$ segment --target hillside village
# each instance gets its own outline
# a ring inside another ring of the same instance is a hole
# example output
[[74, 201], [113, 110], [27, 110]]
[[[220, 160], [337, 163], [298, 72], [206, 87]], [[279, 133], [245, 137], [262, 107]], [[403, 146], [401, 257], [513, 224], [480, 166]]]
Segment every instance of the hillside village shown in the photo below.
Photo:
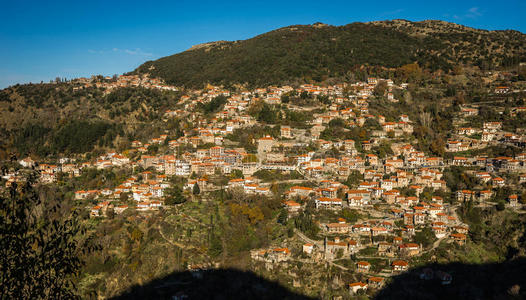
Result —
[[106, 93], [108, 93], [117, 88], [132, 87], [141, 87], [149, 89], [158, 89], [162, 90], [177, 91], [176, 87], [165, 84], [161, 79], [155, 78], [149, 78], [149, 76], [127, 75], [122, 75], [113, 77], [107, 76], [93, 76], [90, 78], [78, 78], [71, 81], [75, 86], [72, 90], [80, 90], [85, 88], [94, 87], [104, 89]]
[[[280, 197], [282, 208], [279, 218], [313, 221], [297, 225], [288, 238], [267, 248], [250, 250], [250, 257], [255, 269], [264, 272], [284, 268], [294, 262], [329, 265], [354, 274], [354, 281], [335, 283], [346, 287], [349, 293], [358, 294], [381, 288], [390, 277], [421, 263], [418, 259], [444, 243], [461, 247], [469, 241], [470, 227], [457, 215], [457, 210], [464, 204], [523, 212], [524, 197], [522, 184], [526, 182], [526, 160], [524, 128], [513, 130], [496, 121], [473, 122], [484, 108], [478, 103], [463, 104], [455, 114], [449, 138], [442, 144], [438, 156], [418, 150], [414, 137], [415, 124], [424, 122], [405, 114], [383, 116], [370, 108], [381, 98], [388, 103], [397, 103], [408, 88], [408, 83], [395, 83], [392, 79], [370, 77], [364, 82], [329, 85], [304, 84], [297, 86], [277, 86], [232, 92], [222, 87], [210, 86], [201, 90], [186, 90], [175, 107], [164, 112], [163, 121], [185, 120], [194, 124], [195, 128], [186, 128], [178, 138], [167, 129], [164, 134], [145, 140], [132, 140], [129, 148], [121, 152], [112, 151], [87, 160], [82, 155], [38, 161], [29, 156], [17, 161], [23, 168], [3, 175], [6, 187], [20, 180], [25, 168], [39, 170], [41, 184], [50, 184], [81, 176], [90, 169], [102, 170], [123, 169], [130, 175], [114, 186], [103, 188], [81, 188], [74, 191], [74, 199], [82, 203], [91, 218], [103, 218], [131, 210], [147, 214], [186, 203], [174, 201], [173, 197], [213, 202], [215, 193], [227, 191], [270, 198]], [[116, 81], [97, 82], [85, 79], [72, 81], [79, 89], [91, 85], [108, 91], [125, 86], [142, 86], [173, 91], [178, 89], [162, 84], [160, 80], [121, 75]], [[261, 123], [254, 115], [255, 108], [268, 109], [282, 119], [291, 114], [298, 113], [309, 116], [308, 121], [285, 125], [270, 125], [259, 131], [236, 138]], [[455, 278], [444, 270], [429, 270], [421, 275], [422, 281], [437, 277], [444, 286]], [[489, 147], [510, 147], [518, 150], [511, 156], [489, 156], [480, 151]], [[509, 86], [489, 86], [489, 93], [497, 96], [520, 92]], [[456, 175], [445, 176], [445, 172], [457, 172], [472, 181], [464, 188], [455, 185]], [[510, 118], [520, 118], [526, 107], [518, 106], [500, 113]], [[355, 129], [360, 135], [360, 139], [341, 139], [334, 133], [336, 129], [345, 133]], [[217, 111], [202, 113], [201, 107], [222, 100]], [[311, 288], [300, 277], [293, 280], [293, 287]], [[293, 95], [304, 100], [304, 104], [297, 105], [287, 100]], [[505, 189], [505, 202], [495, 201], [497, 193], [501, 199]], [[318, 98], [320, 104], [312, 105], [307, 101]], [[178, 188], [173, 182], [181, 182]]]

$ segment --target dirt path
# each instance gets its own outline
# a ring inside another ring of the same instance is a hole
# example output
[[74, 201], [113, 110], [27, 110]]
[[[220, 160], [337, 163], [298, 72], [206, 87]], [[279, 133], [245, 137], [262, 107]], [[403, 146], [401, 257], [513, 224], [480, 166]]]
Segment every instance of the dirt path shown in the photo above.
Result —
[[304, 242], [313, 244], [321, 248], [323, 247], [323, 241], [316, 241], [309, 238], [303, 234], [300, 230], [294, 229], [294, 231]]

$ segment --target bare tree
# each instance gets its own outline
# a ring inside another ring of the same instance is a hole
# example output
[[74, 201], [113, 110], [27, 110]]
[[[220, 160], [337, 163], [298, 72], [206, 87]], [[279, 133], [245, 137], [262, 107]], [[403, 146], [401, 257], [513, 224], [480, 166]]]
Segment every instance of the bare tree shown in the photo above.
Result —
[[431, 113], [422, 111], [421, 113], [420, 111], [419, 117], [420, 123], [425, 127], [429, 127], [432, 121], [432, 118]]

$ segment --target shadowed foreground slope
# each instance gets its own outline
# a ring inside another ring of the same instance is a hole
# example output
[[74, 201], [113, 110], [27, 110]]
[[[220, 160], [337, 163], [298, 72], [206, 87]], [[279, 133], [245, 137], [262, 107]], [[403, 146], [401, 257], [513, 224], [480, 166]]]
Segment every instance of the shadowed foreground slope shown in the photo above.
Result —
[[[374, 299], [464, 299], [526, 299], [526, 258], [520, 258], [500, 263], [494, 263], [475, 265], [459, 263], [441, 264], [431, 264], [413, 269], [405, 273], [392, 277], [390, 283], [377, 293]], [[137, 285], [113, 299], [170, 299], [174, 296], [181, 296], [177, 299], [314, 299], [292, 291], [276, 282], [269, 281], [251, 272], [228, 269], [218, 269], [195, 272], [178, 272], [142, 285]], [[436, 275], [438, 271], [446, 272], [452, 275], [452, 282], [448, 285], [442, 285]], [[419, 277], [426, 268], [433, 270], [435, 275], [427, 281]]]
[[[460, 263], [440, 264], [430, 264], [424, 267], [416, 268], [392, 278], [392, 282], [386, 286], [376, 295], [375, 299], [446, 299], [450, 300], [455, 299], [526, 299], [526, 258], [520, 258], [499, 263], [494, 263], [475, 265], [464, 264]], [[419, 279], [425, 268], [434, 270], [435, 275], [438, 270], [452, 274], [452, 282], [448, 285], [442, 285], [440, 281], [435, 276], [431, 279], [427, 280]]]
[[313, 299], [296, 293], [295, 293], [280, 285], [279, 283], [270, 281], [258, 276], [254, 273], [230, 269], [219, 269], [215, 270], [208, 270], [197, 272], [190, 272], [190, 271], [174, 273], [163, 278], [160, 278], [141, 286], [136, 285], [121, 295], [112, 299], [172, 299], [173, 296], [178, 296], [187, 295], [188, 299]]

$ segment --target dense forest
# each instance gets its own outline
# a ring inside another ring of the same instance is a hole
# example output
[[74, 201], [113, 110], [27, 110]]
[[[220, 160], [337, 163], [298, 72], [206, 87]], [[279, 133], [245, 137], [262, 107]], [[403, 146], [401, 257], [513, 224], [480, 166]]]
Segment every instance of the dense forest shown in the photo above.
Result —
[[360, 69], [362, 65], [388, 67], [397, 67], [416, 62], [427, 69], [448, 71], [458, 64], [469, 64], [478, 66], [482, 69], [491, 69], [513, 65], [526, 60], [526, 36], [517, 31], [490, 31], [478, 30], [450, 23], [429, 21], [416, 23], [400, 20], [390, 22], [354, 23], [343, 26], [331, 26], [323, 24], [305, 25], [295, 25], [275, 30], [244, 41], [210, 43], [193, 48], [187, 51], [153, 61], [147, 62], [131, 73], [149, 73], [156, 77], [161, 77], [171, 84], [181, 86], [202, 87], [204, 83], [221, 84], [247, 83], [254, 86], [262, 86], [281, 83], [298, 79], [320, 81], [330, 78], [351, 76], [351, 71]]
[[25, 154], [33, 153], [42, 156], [55, 153], [83, 153], [91, 151], [94, 145], [107, 146], [112, 146], [114, 138], [119, 134], [123, 135], [122, 126], [113, 125], [103, 121], [97, 121], [91, 122], [74, 120], [54, 130], [35, 124], [28, 125], [17, 132], [14, 141], [14, 146], [18, 151], [18, 153]]

